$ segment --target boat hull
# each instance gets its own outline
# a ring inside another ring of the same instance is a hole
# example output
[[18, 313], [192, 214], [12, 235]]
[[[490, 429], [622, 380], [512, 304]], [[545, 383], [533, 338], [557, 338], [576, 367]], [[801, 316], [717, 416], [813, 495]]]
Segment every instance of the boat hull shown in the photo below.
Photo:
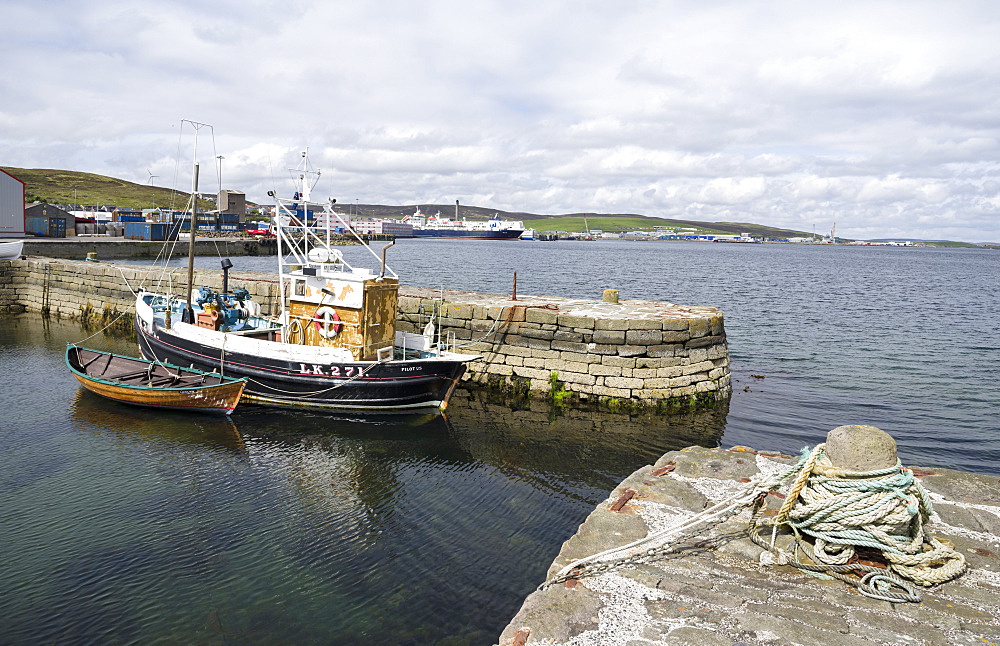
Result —
[[23, 247], [23, 241], [4, 241], [0, 240], [0, 260], [11, 260], [19, 258], [21, 256]]
[[487, 230], [479, 231], [460, 229], [414, 229], [412, 238], [445, 238], [468, 239], [509, 240], [517, 240], [523, 231], [518, 229], [495, 231], [491, 231]]
[[144, 329], [137, 317], [135, 326], [142, 356], [168, 361], [180, 365], [191, 365], [202, 370], [219, 370], [228, 376], [248, 378], [243, 397], [244, 402], [283, 407], [298, 408], [377, 410], [445, 408], [450, 395], [465, 369], [465, 361], [436, 359], [377, 362], [304, 363], [279, 358], [226, 351], [183, 337], [157, 325], [151, 327], [151, 332]]
[[[109, 357], [108, 364], [113, 360], [127, 369], [145, 364], [149, 367], [149, 362], [69, 346], [67, 350], [67, 363], [75, 377], [84, 388], [97, 395], [121, 403], [150, 408], [229, 415], [240, 401], [246, 382], [242, 380], [229, 379], [213, 376], [212, 381], [220, 382], [209, 385], [166, 387], [154, 387], [143, 385], [143, 379], [117, 379], [112, 371], [99, 377], [89, 375], [82, 354], [101, 355], [95, 359], [99, 365], [105, 357]], [[151, 369], [161, 373], [170, 372], [161, 365], [153, 365]], [[172, 371], [189, 372], [171, 365]], [[156, 372], [152, 372], [154, 381], [162, 377]]]

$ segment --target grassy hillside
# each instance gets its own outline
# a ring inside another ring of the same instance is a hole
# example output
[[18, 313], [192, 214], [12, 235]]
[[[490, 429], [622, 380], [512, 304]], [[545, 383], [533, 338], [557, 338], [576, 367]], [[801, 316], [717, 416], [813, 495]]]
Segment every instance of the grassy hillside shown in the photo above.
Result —
[[[164, 187], [139, 184], [96, 174], [62, 170], [1, 167], [6, 171], [24, 182], [27, 201], [43, 201], [55, 204], [73, 204], [76, 191], [76, 203], [88, 205], [112, 205], [131, 208], [150, 208], [154, 206], [184, 208], [189, 194]], [[705, 233], [728, 234], [748, 233], [755, 236], [774, 237], [807, 237], [810, 233], [741, 222], [707, 222], [658, 218], [634, 214], [575, 213], [555, 215], [515, 212], [465, 205], [460, 206], [460, 216], [472, 220], [484, 220], [495, 215], [504, 219], [522, 220], [526, 226], [540, 232], [553, 231], [584, 231], [584, 217], [590, 229], [614, 232], [638, 229], [651, 229], [656, 226], [692, 228]], [[454, 217], [456, 208], [453, 204], [387, 205], [342, 205], [345, 210], [365, 216], [400, 218], [414, 213], [418, 206], [423, 214]], [[962, 246], [966, 244], [935, 241], [927, 244]], [[215, 208], [210, 202], [199, 200], [199, 208]]]
[[[461, 205], [460, 216], [470, 220], [484, 220], [495, 215], [507, 220], [522, 220], [526, 226], [540, 232], [553, 231], [572, 231], [581, 232], [585, 229], [584, 218], [589, 229], [613, 232], [641, 229], [651, 229], [656, 226], [697, 228], [701, 232], [719, 234], [738, 234], [746, 232], [756, 236], [773, 237], [803, 237], [811, 234], [804, 232], [748, 223], [716, 222], [704, 222], [668, 219], [632, 214], [577, 213], [560, 215], [549, 215], [524, 212], [510, 212], [494, 209]], [[418, 207], [424, 215], [434, 215], [440, 212], [442, 216], [453, 218], [455, 213], [454, 205], [423, 204], [398, 206], [360, 205], [357, 209], [362, 216], [397, 218], [413, 214]], [[344, 206], [353, 213], [355, 206]]]
[[[26, 203], [35, 201], [68, 205], [74, 203], [84, 205], [110, 205], [136, 209], [162, 207], [185, 208], [190, 194], [159, 186], [143, 185], [101, 175], [81, 172], [50, 169], [26, 169], [10, 167], [0, 167], [9, 174], [24, 182]], [[215, 204], [199, 199], [199, 208], [213, 209]]]

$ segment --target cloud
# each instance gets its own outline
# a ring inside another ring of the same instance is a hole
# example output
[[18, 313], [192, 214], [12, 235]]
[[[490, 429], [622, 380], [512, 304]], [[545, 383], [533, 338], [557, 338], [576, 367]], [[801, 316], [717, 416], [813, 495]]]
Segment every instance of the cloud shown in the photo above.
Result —
[[982, 1], [796, 3], [789, 0], [759, 5], [720, 0], [699, 3], [485, 2], [375, 0], [371, 2], [168, 1], [4, 3], [7, 39], [0, 41], [0, 54], [11, 73], [0, 76], [0, 154], [4, 165], [61, 168], [103, 173], [145, 183], [150, 171], [184, 187], [190, 161], [181, 137], [181, 118], [214, 124], [198, 145], [212, 169], [221, 154], [223, 183], [261, 201], [271, 189], [290, 191], [286, 172], [306, 145], [323, 174], [317, 190], [347, 201], [398, 203], [460, 201], [505, 210], [557, 213], [597, 210], [713, 220], [738, 220], [803, 229], [836, 227], [845, 236], [957, 237], [968, 240], [1000, 240], [1000, 117], [1000, 52], [995, 46], [1000, 6]]

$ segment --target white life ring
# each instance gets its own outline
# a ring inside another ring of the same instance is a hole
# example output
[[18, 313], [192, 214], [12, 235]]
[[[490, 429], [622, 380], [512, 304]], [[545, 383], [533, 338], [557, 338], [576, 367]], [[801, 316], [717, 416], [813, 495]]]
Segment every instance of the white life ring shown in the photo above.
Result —
[[314, 324], [319, 334], [326, 339], [331, 339], [337, 336], [341, 326], [339, 317], [335, 309], [329, 306], [322, 306], [316, 310], [314, 317]]

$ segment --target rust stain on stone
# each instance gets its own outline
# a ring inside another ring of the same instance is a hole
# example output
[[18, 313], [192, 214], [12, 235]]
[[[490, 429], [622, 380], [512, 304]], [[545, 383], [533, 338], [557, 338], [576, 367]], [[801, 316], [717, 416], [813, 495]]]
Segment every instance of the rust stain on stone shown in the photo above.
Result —
[[567, 579], [564, 583], [564, 587], [567, 589], [575, 589], [579, 583], [579, 579]]
[[512, 642], [511, 643], [512, 646], [523, 646], [525, 645], [530, 634], [530, 629], [525, 627], [526, 628], [521, 628], [516, 632]]
[[974, 548], [973, 551], [977, 554], [981, 556], [991, 557], [996, 558], [997, 556], [996, 554], [984, 548]]
[[610, 507], [610, 511], [615, 512], [619, 512], [624, 507], [626, 503], [634, 497], [637, 493], [634, 489], [628, 488], [621, 495]]
[[938, 474], [930, 470], [918, 468], [910, 468], [915, 477], [921, 477], [934, 476]]
[[785, 494], [783, 494], [777, 491], [769, 491], [768, 494], [775, 497], [779, 499], [784, 499], [786, 498]]
[[655, 469], [651, 473], [651, 475], [656, 476], [662, 476], [666, 474], [675, 470], [676, 466], [675, 461], [671, 460], [664, 465]]

